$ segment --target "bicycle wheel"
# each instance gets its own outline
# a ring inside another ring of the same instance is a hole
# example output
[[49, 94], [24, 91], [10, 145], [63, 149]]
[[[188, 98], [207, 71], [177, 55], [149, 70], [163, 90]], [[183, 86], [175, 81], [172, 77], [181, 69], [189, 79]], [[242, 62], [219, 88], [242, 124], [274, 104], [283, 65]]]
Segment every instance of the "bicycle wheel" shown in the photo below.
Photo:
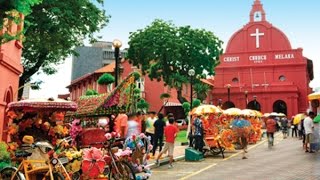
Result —
[[[109, 180], [136, 180], [136, 177], [132, 167], [128, 162], [122, 161], [118, 161], [117, 163], [116, 161], [117, 170], [112, 164], [110, 170], [109, 175]], [[118, 168], [118, 173], [117, 171]]]
[[[3, 169], [0, 172], [0, 179], [3, 180], [11, 180], [11, 176], [12, 177], [17, 170], [17, 168], [13, 167], [7, 167]], [[15, 180], [25, 180], [25, 178], [23, 174], [23, 172], [22, 174], [19, 170], [14, 177], [12, 179]]]

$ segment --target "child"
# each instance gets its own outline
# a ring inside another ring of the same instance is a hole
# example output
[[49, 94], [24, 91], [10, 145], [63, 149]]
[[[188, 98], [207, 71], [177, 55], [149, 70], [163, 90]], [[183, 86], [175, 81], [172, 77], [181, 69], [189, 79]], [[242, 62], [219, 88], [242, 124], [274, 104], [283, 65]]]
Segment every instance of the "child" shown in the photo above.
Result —
[[169, 118], [169, 125], [166, 126], [164, 130], [164, 134], [166, 139], [166, 143], [165, 143], [164, 147], [157, 157], [156, 162], [156, 163], [159, 167], [160, 165], [159, 159], [161, 158], [162, 154], [168, 151], [168, 154], [170, 158], [169, 163], [169, 168], [172, 168], [173, 157], [174, 145], [175, 137], [176, 137], [178, 132], [178, 128], [172, 124], [174, 124], [174, 118], [170, 117], [172, 118]]

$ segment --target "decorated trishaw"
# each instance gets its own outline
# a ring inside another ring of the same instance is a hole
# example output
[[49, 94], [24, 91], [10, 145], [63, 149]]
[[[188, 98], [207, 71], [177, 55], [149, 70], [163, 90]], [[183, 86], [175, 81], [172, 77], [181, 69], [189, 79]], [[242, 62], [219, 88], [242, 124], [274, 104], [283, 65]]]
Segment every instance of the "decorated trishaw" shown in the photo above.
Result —
[[64, 121], [64, 116], [66, 111], [75, 111], [77, 108], [77, 104], [66, 100], [49, 98], [50, 99], [32, 99], [9, 103], [7, 111], [7, 116], [9, 119], [9, 124], [7, 149], [10, 154], [12, 162], [1, 170], [1, 179], [25, 179], [29, 180], [38, 179], [71, 179], [63, 165], [65, 163], [65, 159], [58, 159], [56, 156], [55, 146], [59, 146], [63, 143], [68, 141], [66, 137], [69, 133], [68, 127]]
[[[256, 143], [261, 137], [262, 132], [261, 130], [262, 126], [262, 122], [261, 120], [262, 114], [258, 111], [247, 109], [242, 110], [237, 108], [232, 108], [225, 110], [223, 110], [216, 106], [212, 105], [200, 105], [192, 110], [190, 113], [195, 119], [196, 116], [200, 117], [203, 123], [204, 135], [204, 143], [205, 145], [203, 149], [205, 153], [209, 152], [214, 155], [222, 154], [222, 157], [224, 157], [224, 151], [227, 150], [231, 151], [235, 150], [238, 146], [238, 140], [240, 136], [246, 136], [250, 143]], [[235, 119], [241, 118], [249, 122], [247, 123], [235, 123]]]
[[[68, 153], [70, 161], [66, 166], [68, 171], [75, 177], [79, 177], [91, 179], [146, 179], [151, 175], [150, 171], [146, 166], [146, 159], [147, 155], [150, 150], [150, 140], [143, 134], [138, 135], [125, 139], [121, 139], [115, 128], [115, 117], [120, 113], [127, 113], [134, 112], [135, 104], [133, 94], [133, 90], [135, 86], [135, 81], [140, 77], [140, 73], [134, 72], [127, 77], [109, 94], [94, 95], [81, 97], [78, 102], [78, 108], [76, 112], [68, 112], [67, 116], [71, 125], [70, 132], [72, 139], [72, 144], [83, 151], [83, 155], [80, 161], [81, 168], [73, 168], [74, 158], [77, 164], [79, 160], [77, 156], [73, 157], [72, 153]], [[135, 173], [143, 173], [137, 175]]]

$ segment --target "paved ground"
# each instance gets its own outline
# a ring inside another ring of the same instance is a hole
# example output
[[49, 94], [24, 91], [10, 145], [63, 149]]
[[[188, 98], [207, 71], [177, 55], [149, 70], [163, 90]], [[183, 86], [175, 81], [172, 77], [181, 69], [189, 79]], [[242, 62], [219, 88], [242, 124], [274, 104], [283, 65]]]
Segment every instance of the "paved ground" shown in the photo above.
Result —
[[245, 160], [241, 159], [241, 155], [239, 151], [226, 153], [226, 157], [224, 160], [220, 157], [207, 157], [204, 161], [198, 162], [187, 162], [183, 160], [174, 163], [174, 168], [169, 170], [167, 165], [152, 169], [152, 175], [151, 180], [160, 180], [164, 179], [167, 180], [186, 179], [209, 180], [320, 180], [320, 153], [305, 153], [302, 149], [302, 145], [301, 141], [295, 138], [282, 139], [281, 135], [277, 134], [275, 146], [270, 151], [267, 147], [266, 140], [263, 140], [257, 144], [249, 147], [248, 159]]

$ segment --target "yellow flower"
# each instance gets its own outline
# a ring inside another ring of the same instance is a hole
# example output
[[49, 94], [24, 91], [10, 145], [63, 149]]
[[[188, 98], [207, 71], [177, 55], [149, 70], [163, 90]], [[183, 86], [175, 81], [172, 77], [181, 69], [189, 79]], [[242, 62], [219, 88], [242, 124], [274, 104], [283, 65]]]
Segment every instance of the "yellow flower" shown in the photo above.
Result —
[[73, 154], [69, 151], [65, 152], [66, 157], [70, 160], [74, 159], [73, 158]]
[[55, 126], [54, 129], [55, 133], [62, 134], [63, 134], [63, 126], [59, 125]]
[[81, 162], [77, 160], [76, 160], [72, 163], [71, 168], [71, 170], [74, 172], [76, 172], [80, 170], [81, 166]]

